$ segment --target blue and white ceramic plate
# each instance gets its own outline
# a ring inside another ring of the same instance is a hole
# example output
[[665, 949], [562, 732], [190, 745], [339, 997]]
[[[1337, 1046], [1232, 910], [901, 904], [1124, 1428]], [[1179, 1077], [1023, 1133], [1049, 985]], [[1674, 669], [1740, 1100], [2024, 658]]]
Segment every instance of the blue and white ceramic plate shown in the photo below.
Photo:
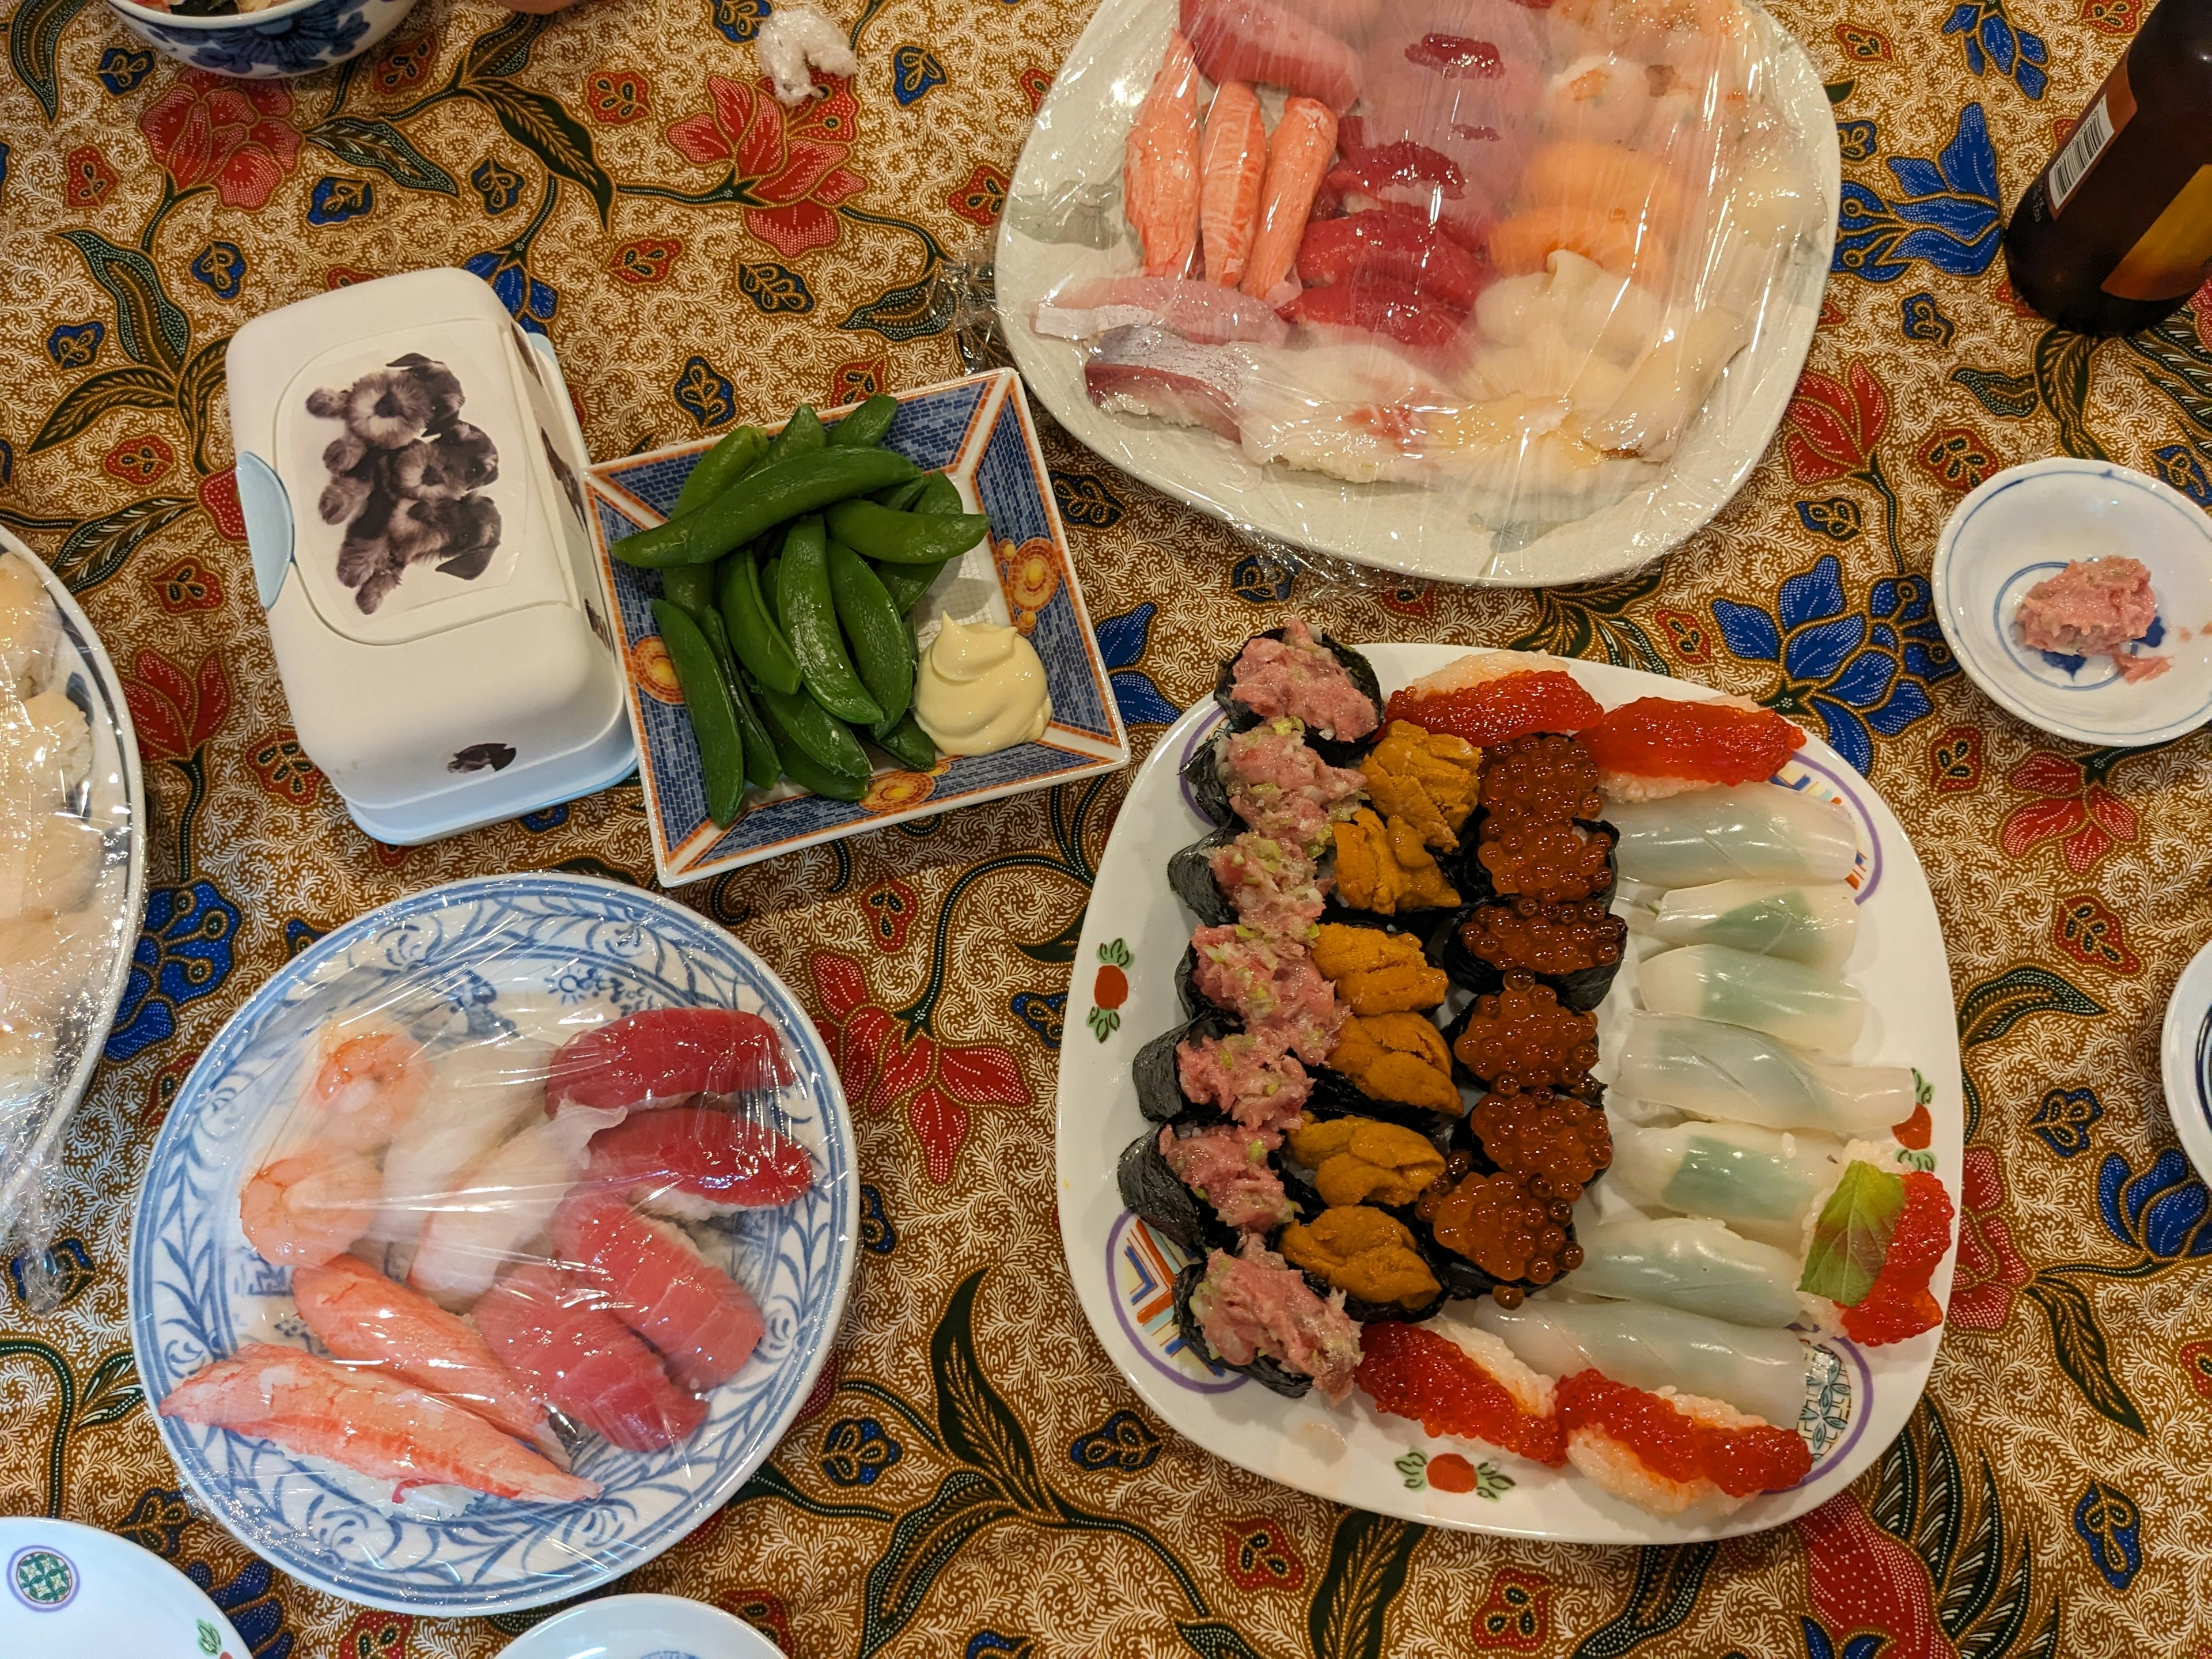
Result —
[[2166, 1106], [2178, 1139], [2199, 1175], [2212, 1182], [2212, 944], [2208, 944], [2191, 959], [2175, 986], [2164, 1018], [2160, 1054], [2162, 1082]]
[[[1944, 635], [1973, 682], [2008, 711], [2056, 736], [2100, 746], [2138, 746], [2166, 742], [2212, 720], [2212, 519], [2181, 493], [2153, 477], [2108, 462], [2056, 458], [2006, 470], [1987, 480], [1960, 501], [1942, 534], [1931, 571], [1935, 607]], [[2014, 619], [2027, 591], [2075, 560], [2130, 556], [2148, 566], [2160, 611], [2150, 635], [2130, 651], [2166, 655], [2172, 666], [2156, 678], [2128, 684], [2106, 658], [2064, 655], [2029, 649], [2019, 639]]]
[[212, 16], [187, 16], [123, 0], [107, 0], [111, 9], [131, 33], [168, 56], [194, 68], [231, 78], [259, 79], [298, 76], [325, 69], [370, 50], [389, 35], [412, 9], [416, 0], [285, 0], [255, 12]]
[[628, 1595], [593, 1600], [538, 1625], [502, 1650], [501, 1659], [776, 1659], [781, 1650], [749, 1625], [730, 1614], [694, 1601], [671, 1595]]
[[[1126, 732], [1085, 606], [1045, 463], [1018, 376], [1003, 370], [899, 394], [901, 406], [884, 444], [953, 479], [969, 510], [989, 516], [990, 538], [947, 568], [915, 610], [918, 622], [945, 610], [965, 622], [980, 617], [1021, 629], [1038, 653], [1048, 677], [1054, 717], [1042, 738], [988, 756], [941, 759], [927, 773], [879, 769], [860, 802], [833, 801], [782, 783], [773, 792], [747, 791], [745, 814], [725, 831], [708, 818], [696, 740], [650, 610], [660, 578], [612, 560], [609, 545], [661, 521], [712, 438], [598, 465], [589, 470], [594, 533], [603, 574], [618, 617], [629, 674], [629, 694], [659, 881], [671, 887], [845, 836], [1117, 769], [1129, 759]], [[844, 411], [824, 411], [832, 426]]]
[[538, 1506], [472, 1495], [456, 1515], [398, 1512], [358, 1477], [305, 1463], [269, 1443], [156, 1416], [164, 1443], [193, 1492], [242, 1542], [294, 1577], [356, 1601], [416, 1614], [487, 1614], [567, 1599], [635, 1567], [682, 1539], [763, 1463], [799, 1411], [826, 1356], [847, 1297], [856, 1247], [854, 1150], [835, 1067], [805, 1011], [776, 976], [729, 933], [662, 896], [617, 884], [562, 875], [511, 874], [455, 882], [388, 905], [332, 932], [288, 963], [236, 1012], [194, 1068], [162, 1127], [141, 1191], [131, 1244], [130, 1297], [134, 1355], [149, 1402], [159, 1403], [187, 1376], [252, 1340], [307, 1345], [289, 1295], [289, 1274], [260, 1261], [238, 1226], [238, 1190], [295, 1100], [325, 1018], [371, 1003], [424, 1038], [513, 1033], [555, 1040], [598, 1019], [669, 1005], [737, 1007], [757, 1013], [777, 1029], [798, 1078], [778, 1098], [787, 1130], [812, 1154], [817, 1180], [795, 1206], [744, 1212], [726, 1241], [732, 1270], [757, 1299], [767, 1332], [749, 1364], [710, 1397], [708, 1420], [687, 1443], [654, 1454], [627, 1453], [594, 1438], [578, 1454], [576, 1470], [605, 1489], [591, 1504]]
[[[1200, 1361], [1178, 1336], [1170, 1282], [1188, 1257], [1125, 1208], [1116, 1185], [1118, 1155], [1146, 1125], [1137, 1103], [1130, 1063], [1146, 1041], [1183, 1023], [1175, 979], [1193, 924], [1164, 879], [1168, 857], [1212, 830], [1182, 785], [1180, 769], [1222, 718], [1210, 701], [1191, 709], [1163, 735], [1132, 784], [1103, 857], [1078, 950], [1060, 1067], [1056, 1146], [1058, 1212], [1071, 1277], [1097, 1339], [1149, 1407], [1195, 1443], [1252, 1472], [1328, 1500], [1427, 1524], [1557, 1541], [1610, 1545], [1672, 1545], [1762, 1531], [1808, 1512], [1863, 1474], [1903, 1429], [1921, 1395], [1941, 1342], [1940, 1328], [1894, 1345], [1864, 1349], [1844, 1339], [1807, 1340], [1806, 1393], [1797, 1427], [1814, 1455], [1810, 1474], [1793, 1490], [1759, 1496], [1730, 1515], [1653, 1516], [1607, 1495], [1571, 1469], [1553, 1470], [1466, 1442], [1427, 1437], [1417, 1424], [1377, 1413], [1362, 1395], [1333, 1410], [1316, 1394], [1287, 1401], [1243, 1376]], [[1923, 872], [1899, 823], [1867, 781], [1818, 738], [1810, 738], [1773, 781], [1840, 805], [1856, 827], [1861, 856], [1848, 881], [1861, 908], [1855, 951], [1843, 970], [1868, 1000], [1867, 1028], [1850, 1060], [1916, 1066], [1926, 1085], [1933, 1170], [1956, 1196], [1962, 1155], [1963, 1097], [1944, 941]], [[1573, 677], [1607, 708], [1644, 696], [1710, 698], [1711, 690], [1621, 667], [1575, 661]], [[1468, 654], [1462, 648], [1433, 644], [1363, 645], [1387, 692]], [[1636, 988], [1632, 958], [1599, 1010], [1601, 1055], [1614, 1054]], [[1455, 1480], [1427, 1478], [1431, 1461], [1463, 1453]], [[1948, 1300], [1953, 1263], [1948, 1253], [1932, 1281], [1938, 1301]], [[1590, 1190], [1603, 1214], [1620, 1196], [1602, 1181]], [[1449, 1308], [1437, 1321], [1446, 1329], [1463, 1316]]]
[[192, 1583], [153, 1553], [112, 1534], [76, 1523], [44, 1518], [0, 1518], [0, 1652], [13, 1656], [179, 1656], [179, 1659], [251, 1659], [250, 1651], [219, 1608]]

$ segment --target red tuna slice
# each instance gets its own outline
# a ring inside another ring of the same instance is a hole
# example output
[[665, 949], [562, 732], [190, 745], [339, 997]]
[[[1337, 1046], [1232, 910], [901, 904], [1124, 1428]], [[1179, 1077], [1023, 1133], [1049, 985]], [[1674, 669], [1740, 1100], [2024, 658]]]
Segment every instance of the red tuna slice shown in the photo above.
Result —
[[622, 1198], [610, 1192], [577, 1191], [563, 1202], [551, 1225], [555, 1248], [576, 1273], [603, 1288], [605, 1308], [659, 1351], [676, 1382], [696, 1392], [711, 1389], [738, 1373], [757, 1347], [765, 1328], [758, 1308], [746, 1290], [699, 1254], [677, 1230], [641, 1218]]
[[1307, 289], [1292, 306], [1293, 319], [1327, 336], [1380, 337], [1411, 350], [1439, 370], [1461, 360], [1467, 343], [1461, 313], [1407, 287], [1386, 282], [1364, 280], [1337, 286]]
[[1296, 16], [1272, 0], [1181, 0], [1179, 21], [1203, 71], [1215, 84], [1240, 80], [1276, 86], [1321, 101], [1340, 114], [1357, 101], [1361, 89], [1359, 58], [1346, 41]]
[[768, 1125], [734, 1112], [708, 1107], [684, 1106], [636, 1115], [594, 1135], [590, 1148], [589, 1187], [625, 1192], [647, 1209], [687, 1220], [708, 1220], [739, 1209], [773, 1207], [791, 1203], [805, 1194], [812, 1182], [812, 1166], [805, 1148]]
[[629, 1015], [572, 1038], [554, 1053], [545, 1096], [549, 1116], [566, 1103], [635, 1109], [676, 1101], [700, 1093], [723, 1094], [769, 1089], [791, 1083], [794, 1078], [775, 1030], [757, 1016], [742, 1011], [709, 1008], [662, 1008]]
[[1498, 216], [1493, 199], [1486, 191], [1454, 196], [1446, 183], [1424, 183], [1395, 176], [1389, 167], [1369, 168], [1359, 157], [1334, 168], [1326, 183], [1331, 201], [1350, 215], [1382, 213], [1437, 229], [1470, 253], [1480, 254], [1486, 247], [1492, 226]]
[[1328, 175], [1328, 184], [1341, 193], [1361, 192], [1375, 194], [1394, 185], [1413, 186], [1425, 195], [1433, 194], [1455, 201], [1466, 195], [1465, 171], [1449, 156], [1434, 147], [1409, 139], [1399, 139], [1372, 148], [1346, 143], [1342, 159]]
[[1299, 253], [1298, 278], [1309, 289], [1350, 283], [1368, 286], [1379, 282], [1402, 287], [1466, 313], [1487, 283], [1487, 272], [1474, 255], [1415, 216], [1401, 213], [1370, 211], [1340, 219], [1315, 221], [1309, 227]]
[[473, 1311], [479, 1330], [508, 1369], [562, 1411], [623, 1449], [646, 1452], [665, 1448], [694, 1433], [706, 1416], [706, 1402], [674, 1387], [651, 1348], [605, 1309], [602, 1291], [545, 1263], [532, 1263], [511, 1270], [477, 1304]]
[[1138, 325], [1114, 329], [1102, 337], [1085, 368], [1085, 388], [1093, 404], [1107, 410], [1161, 419], [1176, 425], [1204, 427], [1234, 442], [1239, 434], [1234, 404], [1249, 371], [1249, 359], [1228, 348], [1197, 345], [1163, 329]]

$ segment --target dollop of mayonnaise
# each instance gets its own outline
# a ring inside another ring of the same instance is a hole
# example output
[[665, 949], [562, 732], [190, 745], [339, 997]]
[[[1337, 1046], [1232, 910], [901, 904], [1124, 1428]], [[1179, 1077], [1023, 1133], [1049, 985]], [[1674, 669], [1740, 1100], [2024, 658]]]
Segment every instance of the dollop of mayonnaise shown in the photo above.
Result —
[[1016, 629], [982, 623], [962, 624], [947, 615], [941, 618], [940, 631], [920, 660], [914, 704], [916, 721], [943, 752], [957, 756], [984, 756], [1042, 736], [1053, 715], [1045, 670], [1034, 647]]

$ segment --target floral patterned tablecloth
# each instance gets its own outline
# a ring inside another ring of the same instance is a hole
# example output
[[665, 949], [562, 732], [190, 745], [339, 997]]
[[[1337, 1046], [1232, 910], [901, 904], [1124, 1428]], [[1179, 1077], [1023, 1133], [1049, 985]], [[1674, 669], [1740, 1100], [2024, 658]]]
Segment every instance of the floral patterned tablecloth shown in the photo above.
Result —
[[[773, 1463], [726, 1511], [623, 1587], [681, 1591], [738, 1611], [798, 1656], [1662, 1655], [2007, 1659], [2211, 1652], [2212, 1313], [2198, 1261], [2212, 1250], [2206, 1192], [2175, 1148], [2157, 1083], [2157, 1022], [2179, 967], [2212, 931], [2206, 740], [2086, 753], [2015, 724], [1964, 682], [1931, 620], [1926, 572], [1936, 533], [1961, 493], [2000, 465], [2062, 451], [2124, 459], [2212, 506], [2212, 305], [2103, 345], [2051, 331], [2014, 304], [1996, 253], [2000, 221], [2138, 23], [2142, 0], [1785, 0], [1779, 9], [1829, 82], [1847, 179], [1834, 278], [1783, 436], [1738, 500], [1661, 568], [1601, 587], [1541, 594], [1346, 585], [1279, 564], [1049, 434], [1053, 480], [1123, 709], [1140, 745], [1206, 689], [1220, 652], [1297, 605], [1346, 635], [1523, 644], [1645, 667], [1750, 694], [1818, 726], [1893, 803], [1923, 853], [1946, 927], [1969, 1089], [1961, 1251], [1943, 1355], [1912, 1426], [1858, 1487], [1794, 1527], [1722, 1546], [1611, 1552], [1486, 1540], [1334, 1509], [1225, 1466], [1149, 1420], [1089, 1335], [1064, 1271], [1051, 1194], [1053, 1076], [1061, 1046], [1100, 1039], [1062, 1021], [1079, 919], [1121, 792], [1111, 781], [875, 834], [684, 891], [763, 953], [805, 997], [842, 1057], [866, 1178], [860, 1276], [831, 1370]], [[222, 393], [223, 342], [246, 317], [339, 283], [439, 262], [480, 273], [524, 324], [554, 337], [599, 456], [959, 370], [941, 272], [994, 222], [1026, 124], [1087, 15], [1079, 0], [836, 0], [860, 47], [861, 75], [797, 114], [766, 97], [748, 43], [769, 0], [596, 0], [551, 19], [514, 18], [477, 0], [425, 0], [374, 54], [313, 79], [245, 85], [179, 70], [129, 38], [97, 0], [15, 0], [0, 84], [0, 511], [77, 589], [127, 679], [153, 802], [151, 884], [137, 974], [68, 1148], [59, 1310], [32, 1314], [14, 1264], [0, 1310], [0, 1506], [115, 1528], [205, 1584], [260, 1659], [488, 1655], [530, 1619], [416, 1622], [343, 1604], [275, 1576], [185, 1499], [137, 1393], [125, 1330], [128, 1197], [167, 1104], [221, 1022], [289, 953], [377, 902], [463, 873], [552, 866], [649, 880], [648, 836], [635, 785], [426, 849], [381, 847], [353, 827], [289, 728], [244, 548]]]

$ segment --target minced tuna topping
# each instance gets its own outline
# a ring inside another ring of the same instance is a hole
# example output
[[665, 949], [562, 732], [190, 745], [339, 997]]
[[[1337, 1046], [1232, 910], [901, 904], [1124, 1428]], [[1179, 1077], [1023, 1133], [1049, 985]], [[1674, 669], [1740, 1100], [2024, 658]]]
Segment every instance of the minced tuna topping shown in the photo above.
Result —
[[1282, 640], [1256, 636], [1242, 651], [1233, 670], [1232, 690], [1235, 698], [1265, 720], [1287, 715], [1336, 740], [1354, 740], [1366, 736], [1378, 725], [1378, 714], [1371, 699], [1354, 682], [1337, 658], [1316, 641], [1305, 622], [1295, 617], [1285, 625]]
[[2171, 665], [2165, 656], [2130, 653], [2125, 647], [2150, 634], [2157, 620], [2157, 605], [2147, 566], [2136, 559], [2115, 556], [2072, 562], [2055, 575], [2034, 585], [2023, 599], [2014, 618], [2023, 644], [2032, 649], [2067, 656], [2109, 655], [2123, 678], [2131, 682], [2157, 677]]
[[1218, 1249], [1210, 1253], [1206, 1275], [1192, 1292], [1190, 1307], [1209, 1346], [1226, 1363], [1241, 1368], [1264, 1354], [1295, 1374], [1307, 1376], [1330, 1403], [1341, 1403], [1352, 1393], [1352, 1374], [1362, 1357], [1358, 1328], [1343, 1310], [1341, 1291], [1324, 1300], [1311, 1291], [1302, 1273], [1255, 1237], [1248, 1233], [1237, 1256]]
[[1304, 741], [1304, 727], [1295, 720], [1282, 718], [1230, 738], [1225, 744], [1225, 781], [1233, 811], [1255, 830], [1316, 853], [1325, 845], [1333, 808], [1358, 796], [1364, 782], [1359, 770], [1331, 767]]
[[1212, 874], [1246, 927], [1272, 938], [1285, 940], [1303, 939], [1325, 908], [1326, 882], [1318, 877], [1313, 862], [1269, 837], [1247, 832], [1216, 851], [1209, 860]]
[[1172, 1127], [1162, 1127], [1158, 1145], [1173, 1173], [1213, 1207], [1224, 1224], [1238, 1230], [1264, 1233], [1293, 1218], [1296, 1212], [1267, 1158], [1281, 1143], [1281, 1134], [1221, 1125], [1179, 1139]]
[[1198, 991], [1212, 1002], [1237, 1014], [1255, 1037], [1272, 1036], [1308, 1064], [1318, 1063], [1328, 1056], [1346, 1017], [1331, 983], [1317, 971], [1304, 947], [1274, 942], [1241, 925], [1198, 929], [1192, 938], [1197, 957], [1194, 978]]
[[1186, 1041], [1177, 1046], [1178, 1077], [1183, 1094], [1192, 1101], [1214, 1105], [1247, 1129], [1286, 1133], [1299, 1124], [1303, 1106], [1311, 1092], [1312, 1080], [1298, 1060], [1278, 1043], [1237, 1032], [1223, 1038], [1206, 1037], [1194, 1043]]

